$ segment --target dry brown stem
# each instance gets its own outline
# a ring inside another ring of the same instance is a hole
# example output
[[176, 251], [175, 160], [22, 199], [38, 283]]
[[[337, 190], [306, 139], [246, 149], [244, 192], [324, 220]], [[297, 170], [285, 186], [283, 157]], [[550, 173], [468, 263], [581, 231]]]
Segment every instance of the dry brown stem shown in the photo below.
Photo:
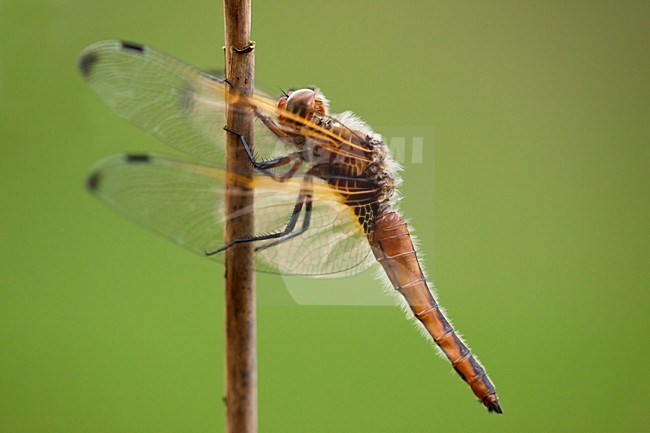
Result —
[[[241, 242], [225, 251], [226, 272], [225, 279], [225, 324], [226, 330], [225, 343], [226, 347], [225, 372], [226, 432], [231, 433], [257, 433], [257, 384], [255, 323], [256, 313], [253, 244]], [[225, 76], [232, 86], [243, 93], [253, 92], [254, 56], [253, 45], [250, 41], [250, 0], [224, 0], [225, 42]], [[234, 177], [228, 177], [225, 214], [238, 216], [227, 221], [225, 229], [225, 242], [254, 235], [254, 216], [252, 212], [237, 212], [242, 209], [252, 209], [253, 199], [252, 191]], [[246, 177], [252, 176], [253, 168], [236, 136], [226, 132], [226, 171]], [[243, 134], [252, 146], [253, 119], [251, 113], [226, 109], [226, 124], [229, 129]]]

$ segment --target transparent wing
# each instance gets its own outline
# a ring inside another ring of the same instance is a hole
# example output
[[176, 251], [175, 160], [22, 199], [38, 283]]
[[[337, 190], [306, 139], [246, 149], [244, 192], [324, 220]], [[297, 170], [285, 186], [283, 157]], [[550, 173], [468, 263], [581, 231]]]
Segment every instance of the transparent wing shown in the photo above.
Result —
[[[86, 48], [80, 56], [79, 69], [92, 88], [115, 113], [185, 154], [207, 161], [224, 164], [224, 115], [227, 84], [222, 79], [211, 76], [193, 67], [149, 47], [115, 40], [97, 42]], [[254, 135], [256, 152], [265, 158], [287, 153], [284, 144], [260, 122], [256, 120]], [[275, 104], [273, 100], [262, 95], [254, 97], [267, 110], [272, 111]], [[233, 105], [243, 110], [250, 110], [250, 104], [242, 103]]]
[[[211, 76], [174, 58], [147, 46], [113, 40], [97, 42], [86, 48], [80, 56], [79, 69], [91, 86], [114, 112], [173, 147], [188, 155], [222, 165], [224, 161], [224, 113], [226, 100], [235, 109], [253, 111], [255, 115], [254, 146], [261, 159], [267, 159], [287, 153], [286, 145], [260, 121], [260, 116], [275, 124], [291, 120], [297, 133], [303, 136], [305, 142], [312, 142], [334, 154], [370, 163], [366, 153], [368, 149], [363, 144], [366, 131], [353, 124], [348, 127], [334, 117], [323, 116], [330, 121], [317, 124], [286, 110], [278, 109], [276, 101], [258, 92], [253, 95], [245, 96], [230, 88], [222, 79]], [[344, 112], [343, 120], [351, 120]]]
[[[215, 250], [223, 246], [224, 215], [225, 173], [216, 167], [166, 157], [141, 155], [143, 156], [116, 156], [102, 161], [95, 167], [88, 180], [88, 187], [93, 194], [123, 215], [169, 238], [178, 244], [204, 256], [206, 252]], [[256, 269], [263, 272], [311, 276], [343, 276], [360, 272], [375, 262], [364, 233], [352, 209], [341, 201], [340, 196], [322, 181], [315, 180], [310, 228], [301, 235], [256, 253]], [[301, 177], [280, 184], [265, 176], [256, 176], [252, 182], [255, 198], [254, 205], [256, 233], [274, 233], [285, 228], [297, 200], [301, 182]], [[298, 228], [303, 223], [304, 213], [298, 221]], [[220, 258], [222, 254], [210, 256]]]

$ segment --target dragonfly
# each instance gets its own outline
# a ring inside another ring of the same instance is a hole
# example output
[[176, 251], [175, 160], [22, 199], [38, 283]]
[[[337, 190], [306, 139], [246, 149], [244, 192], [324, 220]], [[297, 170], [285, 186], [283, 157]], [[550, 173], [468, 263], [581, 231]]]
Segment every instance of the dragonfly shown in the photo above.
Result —
[[[316, 277], [340, 277], [355, 274], [379, 263], [390, 283], [458, 374], [489, 412], [502, 413], [495, 389], [485, 370], [451, 325], [437, 301], [424, 273], [407, 224], [397, 207], [396, 189], [400, 184], [399, 170], [381, 136], [351, 112], [331, 114], [326, 97], [317, 88], [304, 88], [284, 92], [277, 100], [261, 92], [245, 95], [222, 78], [211, 75], [147, 46], [116, 40], [93, 43], [82, 52], [78, 65], [83, 77], [111, 110], [185, 155], [179, 157], [144, 154], [117, 155], [101, 161], [92, 169], [87, 181], [89, 191], [119, 213], [203, 256], [218, 259], [223, 251], [236, 243], [253, 242], [255, 246], [255, 270], [263, 272]], [[234, 134], [255, 169], [252, 177], [225, 172], [225, 134]], [[255, 204], [229, 215], [224, 215], [226, 182], [234, 176], [253, 191]], [[221, 122], [226, 107], [254, 114], [254, 149], [239, 131], [227, 130]], [[253, 211], [257, 234], [223, 243], [225, 221]]]

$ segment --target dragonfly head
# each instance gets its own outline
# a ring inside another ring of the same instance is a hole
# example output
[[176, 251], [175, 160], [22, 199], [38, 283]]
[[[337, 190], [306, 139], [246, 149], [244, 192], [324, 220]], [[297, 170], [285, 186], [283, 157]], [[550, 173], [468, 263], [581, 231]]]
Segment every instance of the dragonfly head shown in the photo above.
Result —
[[[289, 91], [277, 101], [277, 105], [282, 119], [282, 111], [288, 112], [295, 116], [311, 121], [314, 116], [323, 116], [327, 114], [327, 101], [321, 93], [313, 89], [305, 88], [300, 90]], [[293, 123], [284, 115], [286, 123]]]

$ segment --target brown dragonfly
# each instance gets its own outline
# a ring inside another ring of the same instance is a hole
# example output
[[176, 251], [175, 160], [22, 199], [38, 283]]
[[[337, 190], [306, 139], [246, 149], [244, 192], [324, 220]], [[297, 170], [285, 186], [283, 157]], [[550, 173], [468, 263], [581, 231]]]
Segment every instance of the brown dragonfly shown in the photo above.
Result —
[[[317, 89], [307, 88], [285, 92], [277, 101], [261, 93], [242, 95], [225, 80], [207, 74], [147, 46], [119, 41], [102, 41], [85, 48], [78, 64], [82, 75], [113, 111], [191, 158], [147, 155], [119, 155], [99, 162], [88, 178], [87, 185], [91, 193], [125, 216], [204, 256], [219, 258], [219, 253], [237, 242], [255, 242], [256, 270], [287, 275], [334, 277], [356, 274], [378, 262], [392, 285], [401, 295], [417, 319], [488, 411], [502, 413], [494, 387], [484, 369], [453, 329], [434, 297], [423, 272], [406, 223], [396, 207], [395, 190], [399, 183], [398, 170], [380, 136], [352, 113], [330, 114], [327, 100]], [[252, 178], [241, 178], [254, 190], [254, 206], [241, 212], [254, 211], [256, 230], [260, 233], [224, 245], [223, 228], [227, 219], [238, 215], [224, 215], [225, 182], [224, 161], [224, 134], [236, 135], [256, 170]], [[256, 123], [254, 131], [256, 154], [238, 131], [226, 130], [220, 124], [226, 105], [253, 113]]]

